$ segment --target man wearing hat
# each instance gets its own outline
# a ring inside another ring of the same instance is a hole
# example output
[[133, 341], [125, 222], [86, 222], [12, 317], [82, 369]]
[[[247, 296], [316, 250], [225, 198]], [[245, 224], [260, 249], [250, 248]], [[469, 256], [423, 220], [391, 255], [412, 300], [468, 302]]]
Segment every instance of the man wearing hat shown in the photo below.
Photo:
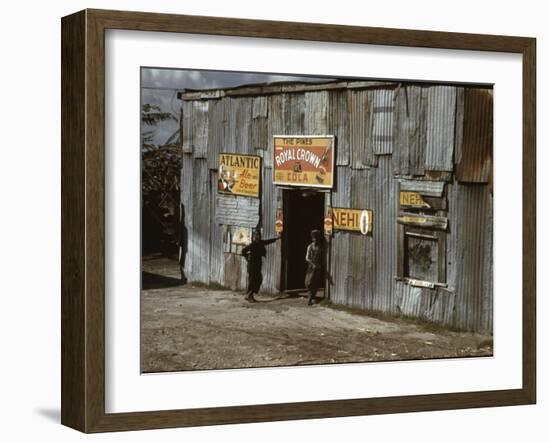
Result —
[[265, 246], [278, 240], [280, 237], [264, 240], [261, 239], [261, 232], [259, 228], [254, 230], [252, 237], [252, 242], [242, 250], [242, 254], [247, 261], [248, 282], [247, 289], [247, 293], [245, 299], [249, 302], [257, 302], [253, 295], [258, 293], [262, 283], [263, 276], [261, 271], [262, 269], [262, 258], [266, 256], [266, 250]]

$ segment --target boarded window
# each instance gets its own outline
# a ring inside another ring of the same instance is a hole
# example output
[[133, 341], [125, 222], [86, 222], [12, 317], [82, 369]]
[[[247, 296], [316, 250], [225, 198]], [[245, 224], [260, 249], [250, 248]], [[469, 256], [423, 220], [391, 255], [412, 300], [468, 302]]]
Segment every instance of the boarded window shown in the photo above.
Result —
[[402, 180], [399, 184], [399, 214], [397, 220], [398, 240], [397, 261], [397, 277], [413, 284], [421, 284], [426, 287], [432, 287], [436, 284], [446, 284], [446, 238], [448, 225], [447, 210], [447, 204], [443, 182], [435, 182]]

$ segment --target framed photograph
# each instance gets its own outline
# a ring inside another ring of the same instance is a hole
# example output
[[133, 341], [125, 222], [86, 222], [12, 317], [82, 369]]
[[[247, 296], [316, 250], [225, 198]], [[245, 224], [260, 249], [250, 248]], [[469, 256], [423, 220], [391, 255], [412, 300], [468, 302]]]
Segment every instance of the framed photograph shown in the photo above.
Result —
[[530, 404], [536, 401], [536, 184], [535, 39], [531, 38], [98, 10], [87, 10], [62, 18], [62, 423], [85, 433]]

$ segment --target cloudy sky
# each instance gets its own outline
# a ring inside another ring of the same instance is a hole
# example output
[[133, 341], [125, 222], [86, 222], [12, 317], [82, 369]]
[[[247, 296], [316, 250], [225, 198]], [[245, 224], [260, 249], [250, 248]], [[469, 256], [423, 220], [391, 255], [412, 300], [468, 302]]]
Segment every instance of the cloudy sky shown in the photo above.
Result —
[[[141, 91], [142, 103], [158, 105], [165, 112], [172, 112], [175, 117], [179, 117], [179, 110], [180, 104], [176, 94], [178, 90], [187, 89], [199, 89], [228, 88], [247, 84], [289, 81], [328, 81], [328, 78], [276, 75], [271, 74], [215, 71], [204, 71], [175, 69], [141, 68]], [[178, 128], [178, 121], [167, 121], [159, 124], [155, 130], [154, 143], [163, 145]], [[145, 131], [151, 128], [144, 128]]]

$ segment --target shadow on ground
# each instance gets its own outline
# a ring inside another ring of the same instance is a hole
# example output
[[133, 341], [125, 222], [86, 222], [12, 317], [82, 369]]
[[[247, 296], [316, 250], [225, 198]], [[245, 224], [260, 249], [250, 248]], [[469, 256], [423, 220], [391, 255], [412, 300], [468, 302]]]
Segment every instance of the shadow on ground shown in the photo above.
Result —
[[181, 279], [157, 274], [144, 271], [142, 271], [142, 289], [145, 290], [155, 289], [159, 289], [178, 286], [182, 284]]

